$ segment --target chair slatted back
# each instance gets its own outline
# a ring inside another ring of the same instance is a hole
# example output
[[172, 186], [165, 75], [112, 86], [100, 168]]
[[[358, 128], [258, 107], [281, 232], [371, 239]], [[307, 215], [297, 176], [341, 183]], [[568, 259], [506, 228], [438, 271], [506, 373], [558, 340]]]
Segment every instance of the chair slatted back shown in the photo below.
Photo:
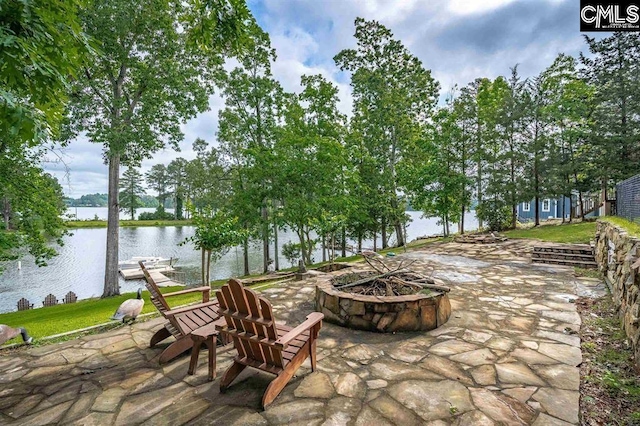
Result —
[[159, 312], [163, 313], [171, 309], [166, 300], [160, 291], [159, 287], [145, 266], [143, 261], [140, 261], [139, 264], [144, 275], [145, 279], [145, 285], [150, 294], [150, 299]]
[[55, 295], [51, 294], [50, 294], [46, 296], [43, 302], [43, 306], [46, 307], [57, 305], [58, 301]]
[[17, 307], [18, 311], [21, 311], [28, 310], [33, 308], [33, 304], [32, 304], [25, 298], [21, 298], [17, 303]]
[[281, 348], [275, 346], [275, 342], [278, 336], [271, 305], [266, 299], [260, 297], [252, 290], [243, 286], [239, 281], [232, 279], [215, 293], [220, 305], [220, 313], [224, 316], [227, 326], [220, 328], [231, 337], [240, 357], [257, 363], [272, 366], [279, 370], [285, 367]]
[[77, 301], [77, 296], [73, 291], [69, 291], [65, 296], [64, 298], [64, 302], [65, 304], [74, 303]]

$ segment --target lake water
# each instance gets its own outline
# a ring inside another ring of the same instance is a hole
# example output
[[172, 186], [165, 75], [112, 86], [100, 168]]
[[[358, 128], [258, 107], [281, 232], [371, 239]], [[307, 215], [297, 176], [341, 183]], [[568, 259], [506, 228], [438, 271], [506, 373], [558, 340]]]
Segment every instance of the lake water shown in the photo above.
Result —
[[[0, 277], [0, 312], [16, 311], [16, 302], [24, 296], [36, 307], [41, 307], [46, 294], [52, 293], [61, 300], [67, 292], [74, 291], [80, 299], [100, 296], [103, 290], [106, 243], [106, 228], [72, 230], [74, 235], [65, 237], [65, 245], [58, 250], [59, 255], [52, 259], [47, 267], [37, 267], [29, 257], [22, 258], [22, 269], [18, 270], [18, 262], [7, 262], [5, 271]], [[200, 267], [200, 252], [193, 249], [193, 245], [178, 246], [180, 242], [193, 235], [194, 228], [190, 226], [177, 227], [124, 227], [120, 229], [120, 259], [125, 260], [135, 256], [158, 256], [179, 258], [178, 266], [197, 275]], [[242, 250], [238, 247], [232, 249], [212, 266], [211, 279], [219, 279], [241, 275], [243, 271]], [[407, 212], [413, 220], [406, 228], [409, 242], [419, 236], [436, 234], [442, 231], [436, 220], [421, 218], [421, 212]], [[262, 270], [261, 242], [250, 245], [249, 257], [251, 273]], [[96, 215], [106, 218], [106, 208], [78, 208], [78, 218], [92, 219]], [[144, 285], [140, 280], [126, 281], [120, 279], [121, 292], [131, 292]], [[296, 234], [287, 230], [281, 230], [278, 237], [280, 246], [289, 241], [298, 242]], [[472, 212], [465, 217], [465, 230], [477, 229], [477, 220]], [[285, 258], [279, 257], [280, 267], [285, 268], [291, 266]], [[322, 254], [319, 248], [313, 255], [315, 261], [322, 261]], [[362, 247], [372, 247], [372, 241], [364, 242]], [[453, 225], [450, 232], [457, 232], [457, 226]], [[396, 241], [392, 234], [390, 242]]]

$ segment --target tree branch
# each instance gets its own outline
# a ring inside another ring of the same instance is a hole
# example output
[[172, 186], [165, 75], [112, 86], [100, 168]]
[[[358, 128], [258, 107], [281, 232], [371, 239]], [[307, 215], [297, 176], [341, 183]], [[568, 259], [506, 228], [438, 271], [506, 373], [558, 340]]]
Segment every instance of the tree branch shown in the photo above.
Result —
[[88, 68], [84, 68], [85, 76], [87, 77], [90, 88], [91, 88], [95, 95], [99, 97], [102, 102], [104, 107], [108, 110], [112, 110], [111, 109], [109, 105], [108, 100], [105, 95], [98, 90], [98, 89], [94, 84], [93, 76], [91, 74]]

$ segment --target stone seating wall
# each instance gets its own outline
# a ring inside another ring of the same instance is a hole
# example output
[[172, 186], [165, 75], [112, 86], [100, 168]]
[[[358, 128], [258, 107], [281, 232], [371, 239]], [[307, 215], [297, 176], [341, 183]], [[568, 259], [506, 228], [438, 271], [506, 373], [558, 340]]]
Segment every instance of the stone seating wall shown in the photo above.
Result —
[[634, 351], [636, 367], [640, 368], [640, 268], [631, 268], [640, 258], [640, 239], [631, 236], [622, 228], [604, 221], [597, 221], [595, 254], [599, 269], [603, 274], [611, 292], [615, 306], [618, 311], [624, 330], [631, 342]]

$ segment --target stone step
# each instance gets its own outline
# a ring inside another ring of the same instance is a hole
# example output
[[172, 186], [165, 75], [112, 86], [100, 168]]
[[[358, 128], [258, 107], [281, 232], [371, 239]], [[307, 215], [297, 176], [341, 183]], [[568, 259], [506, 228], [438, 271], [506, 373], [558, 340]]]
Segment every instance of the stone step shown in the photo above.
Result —
[[587, 269], [597, 269], [597, 263], [593, 260], [589, 261], [583, 260], [567, 260], [563, 259], [541, 258], [532, 258], [532, 262], [537, 263], [551, 264], [558, 265], [568, 266], [579, 267]]
[[536, 246], [532, 249], [534, 253], [550, 253], [573, 254], [582, 254], [589, 255], [593, 256], [593, 249], [589, 246], [583, 246], [585, 247], [571, 246], [566, 247], [556, 246]]
[[591, 253], [587, 254], [581, 253], [566, 253], [544, 252], [532, 252], [532, 258], [545, 259], [555, 259], [574, 260], [579, 261], [586, 260], [584, 261], [594, 260], [594, 255]]

